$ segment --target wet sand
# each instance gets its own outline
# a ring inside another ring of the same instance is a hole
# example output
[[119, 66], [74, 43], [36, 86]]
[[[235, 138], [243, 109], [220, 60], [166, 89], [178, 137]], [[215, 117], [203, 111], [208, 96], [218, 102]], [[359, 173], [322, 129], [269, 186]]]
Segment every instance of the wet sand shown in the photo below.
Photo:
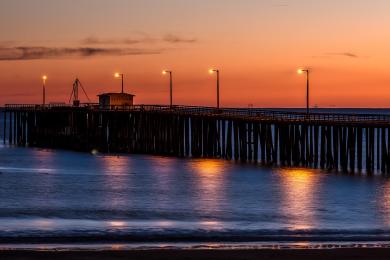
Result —
[[374, 259], [378, 260], [383, 259], [390, 259], [390, 248], [370, 248], [368, 249], [323, 249], [319, 250], [315, 249], [309, 249], [301, 250], [297, 249], [289, 250], [142, 250], [114, 251], [110, 250], [98, 251], [79, 250], [61, 251], [50, 250], [44, 251], [20, 250], [4, 250], [0, 251], [0, 259], [3, 260], [50, 260], [54, 259], [59, 260], [112, 260], [132, 259], [143, 260], [180, 259], [187, 260], [213, 259], [218, 260], [241, 260], [264, 259], [272, 260], [275, 259], [298, 259], [303, 260], [310, 259], [321, 260], [330, 259], [334, 260], [339, 259], [347, 260]]

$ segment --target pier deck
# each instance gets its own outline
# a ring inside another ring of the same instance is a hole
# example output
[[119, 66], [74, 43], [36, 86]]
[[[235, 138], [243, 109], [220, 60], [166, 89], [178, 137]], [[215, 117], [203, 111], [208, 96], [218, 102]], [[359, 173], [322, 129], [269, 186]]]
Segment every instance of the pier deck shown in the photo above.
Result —
[[96, 149], [102, 152], [114, 152], [143, 153], [184, 157], [217, 158], [272, 165], [319, 168], [349, 172], [365, 172], [370, 174], [376, 171], [390, 174], [390, 147], [389, 143], [390, 123], [390, 115], [323, 113], [299, 113], [250, 108], [228, 108], [218, 109], [211, 107], [142, 105], [122, 107], [111, 107], [101, 108], [95, 104], [87, 104], [77, 107], [62, 105], [17, 105], [6, 105], [4, 112], [4, 143], [8, 140], [10, 144], [58, 148], [65, 148], [89, 151]]

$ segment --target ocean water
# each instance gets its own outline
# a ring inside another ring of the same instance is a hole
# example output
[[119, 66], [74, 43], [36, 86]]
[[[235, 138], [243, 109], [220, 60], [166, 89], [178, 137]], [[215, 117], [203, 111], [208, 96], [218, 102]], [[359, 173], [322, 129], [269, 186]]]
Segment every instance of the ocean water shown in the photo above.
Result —
[[183, 242], [206, 241], [213, 242], [296, 241], [390, 241], [390, 180], [383, 177], [354, 176], [323, 172], [319, 170], [267, 168], [254, 165], [244, 165], [218, 160], [194, 160], [135, 155], [95, 155], [65, 151], [0, 146], [0, 242], [69, 242], [82, 241], [98, 242], [111, 241], [134, 242]]
[[221, 160], [182, 159], [141, 155], [112, 155], [81, 153], [69, 151], [31, 148], [22, 148], [0, 145], [0, 245], [38, 244], [111, 243], [144, 245], [148, 243], [198, 245], [202, 243], [233, 245], [237, 243], [248, 245], [267, 243], [330, 243], [340, 245], [351, 242], [390, 245], [390, 179], [382, 176], [350, 175], [303, 168], [268, 168], [252, 164], [242, 164]]

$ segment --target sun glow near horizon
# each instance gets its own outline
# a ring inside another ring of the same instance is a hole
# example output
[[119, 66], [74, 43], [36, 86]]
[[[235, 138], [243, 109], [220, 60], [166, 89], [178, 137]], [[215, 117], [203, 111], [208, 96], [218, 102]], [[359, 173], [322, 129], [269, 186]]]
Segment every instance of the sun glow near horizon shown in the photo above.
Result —
[[[166, 79], [160, 77], [161, 68], [169, 68], [175, 71], [175, 103], [191, 105], [215, 105], [214, 85], [205, 70], [217, 67], [224, 71], [221, 80], [221, 105], [247, 107], [249, 103], [257, 107], [305, 107], [305, 93], [301, 78], [296, 75], [298, 65], [309, 66], [316, 70], [311, 79], [311, 103], [323, 107], [388, 107], [390, 78], [388, 71], [390, 64], [389, 39], [387, 30], [390, 20], [386, 12], [390, 7], [390, 2], [384, 0], [351, 2], [347, 0], [318, 2], [314, 5], [308, 0], [290, 1], [280, 6], [273, 1], [224, 1], [223, 5], [214, 1], [173, 1], [168, 5], [156, 2], [152, 5], [139, 1], [118, 0], [114, 4], [103, 0], [94, 1], [92, 13], [86, 0], [82, 0], [78, 3], [43, 0], [39, 3], [23, 0], [17, 1], [3, 0], [0, 16], [8, 26], [0, 26], [3, 35], [0, 39], [0, 88], [3, 94], [0, 98], [0, 104], [11, 103], [39, 103], [41, 98], [39, 76], [44, 72], [50, 75], [50, 87], [47, 91], [48, 102], [67, 101], [71, 89], [71, 85], [76, 75], [83, 81], [90, 96], [94, 96], [117, 89], [117, 82], [110, 72], [119, 70], [126, 75], [126, 84], [131, 92], [137, 95], [135, 103], [164, 104], [167, 99]], [[86, 23], [81, 27], [76, 21], [82, 18]], [[219, 24], [218, 31], [209, 24]], [[43, 10], [47, 14], [44, 18], [40, 15]], [[151, 19], [145, 22], [145, 15]], [[22, 21], [26, 26], [18, 26]]]

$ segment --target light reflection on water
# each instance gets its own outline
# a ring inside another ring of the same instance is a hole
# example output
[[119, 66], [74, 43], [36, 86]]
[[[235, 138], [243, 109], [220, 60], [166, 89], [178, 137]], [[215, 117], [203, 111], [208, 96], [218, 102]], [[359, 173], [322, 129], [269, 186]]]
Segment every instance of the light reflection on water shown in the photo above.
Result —
[[288, 216], [288, 221], [291, 226], [291, 229], [310, 229], [316, 227], [315, 205], [317, 196], [319, 191], [320, 181], [320, 175], [308, 169], [282, 169], [280, 175], [281, 179], [282, 195], [283, 202], [281, 207], [284, 215]]
[[126, 224], [126, 222], [122, 221], [109, 221], [108, 223], [110, 227], [116, 228], [120, 228], [128, 226]]
[[243, 165], [221, 160], [195, 160], [145, 156], [93, 156], [89, 154], [35, 149], [27, 149], [0, 147], [0, 236], [11, 233], [16, 234], [33, 231], [37, 234], [50, 231], [73, 232], [83, 234], [113, 232], [175, 232], [187, 235], [192, 232], [239, 232], [244, 237], [249, 232], [276, 231], [309, 231], [322, 232], [328, 230], [340, 230], [372, 232], [376, 230], [384, 230], [386, 234], [390, 226], [390, 180], [380, 177], [349, 176], [325, 173], [319, 170], [263, 168], [255, 165]]
[[127, 158], [122, 156], [100, 156], [98, 157], [101, 162], [101, 166], [103, 167], [103, 172], [107, 175], [111, 176], [120, 175], [126, 175], [130, 173], [132, 169], [131, 165], [131, 161]]
[[[129, 175], [131, 174], [132, 168], [131, 162], [126, 157], [114, 156], [101, 156], [99, 158], [101, 162], [101, 166], [103, 170], [104, 176], [102, 179], [103, 181], [103, 190], [110, 192], [105, 192], [105, 196], [103, 199], [108, 201], [111, 208], [120, 208], [125, 207], [130, 203], [127, 199], [126, 192], [127, 188], [129, 185], [130, 179]], [[112, 222], [115, 223], [120, 223], [118, 222]]]
[[377, 200], [379, 209], [381, 209], [383, 215], [382, 215], [384, 223], [387, 227], [390, 227], [390, 181], [387, 181], [384, 185], [381, 191], [381, 192], [378, 193], [378, 197]]
[[52, 230], [55, 225], [54, 221], [49, 219], [36, 219], [38, 220], [34, 220], [33, 225], [39, 229], [44, 230]]
[[191, 170], [194, 174], [195, 181], [194, 185], [196, 185], [198, 191], [199, 197], [195, 198], [197, 199], [196, 203], [198, 204], [199, 210], [203, 210], [206, 215], [210, 216], [213, 220], [203, 220], [205, 219], [200, 220], [201, 227], [208, 229], [222, 228], [220, 222], [213, 217], [214, 216], [213, 212], [217, 212], [222, 210], [222, 203], [224, 202], [226, 185], [225, 187], [226, 173], [226, 169], [227, 165], [223, 162], [219, 160], [214, 160], [208, 159], [206, 160], [197, 160], [190, 162], [189, 166]]

